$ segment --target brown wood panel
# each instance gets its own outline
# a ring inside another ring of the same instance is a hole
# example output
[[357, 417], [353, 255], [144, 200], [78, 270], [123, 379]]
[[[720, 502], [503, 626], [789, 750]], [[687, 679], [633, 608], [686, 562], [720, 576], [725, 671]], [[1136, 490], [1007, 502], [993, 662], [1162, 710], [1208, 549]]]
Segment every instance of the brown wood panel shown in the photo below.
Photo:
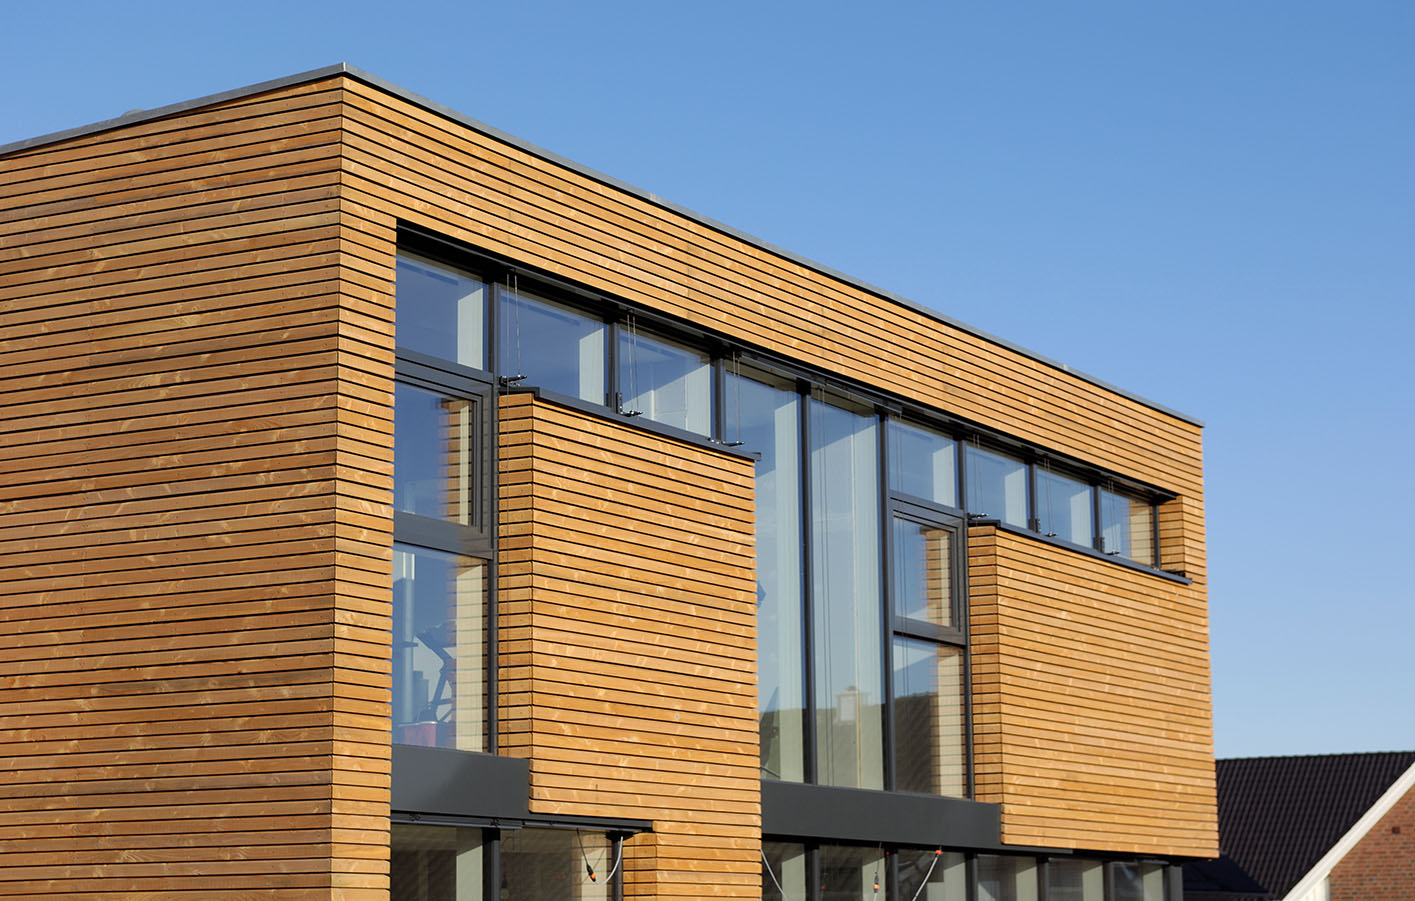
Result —
[[1001, 804], [1004, 842], [1021, 845], [1070, 847], [1097, 851], [1212, 856], [1217, 853], [1205, 593], [1200, 585], [1181, 585], [985, 525], [970, 529], [969, 550], [974, 734], [978, 798]]
[[[508, 446], [499, 463], [508, 482], [520, 476], [533, 490], [504, 497], [499, 609], [501, 735], [504, 749], [531, 760], [532, 811], [549, 814], [646, 818], [656, 831], [628, 842], [626, 896], [758, 896], [760, 807], [755, 686], [755, 630], [751, 462], [519, 395], [502, 398], [502, 433]], [[686, 828], [747, 826], [735, 842], [679, 843], [674, 837]], [[643, 511], [645, 495], [654, 498], [652, 516]]]
[[342, 261], [339, 148], [341, 91], [331, 80], [38, 148], [0, 160], [0, 512], [0, 703], [6, 708], [6, 768], [0, 783], [0, 895], [22, 897], [387, 898], [387, 856], [392, 320]]

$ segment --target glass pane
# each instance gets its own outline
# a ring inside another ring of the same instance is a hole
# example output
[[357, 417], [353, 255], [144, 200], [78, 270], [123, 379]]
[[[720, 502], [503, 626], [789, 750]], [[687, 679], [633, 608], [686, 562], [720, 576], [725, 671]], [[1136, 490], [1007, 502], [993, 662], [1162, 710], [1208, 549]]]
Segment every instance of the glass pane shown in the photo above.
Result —
[[525, 376], [524, 384], [602, 405], [606, 402], [605, 363], [607, 328], [603, 322], [570, 307], [552, 302], [525, 292], [515, 293], [505, 290], [502, 294], [500, 367], [503, 376]]
[[1039, 468], [1036, 473], [1037, 483], [1037, 515], [1042, 534], [1089, 547], [1093, 541], [1093, 517], [1091, 488], [1087, 483], [1053, 472]]
[[891, 491], [912, 495], [951, 507], [957, 507], [957, 447], [955, 441], [935, 431], [892, 418], [889, 422], [889, 470]]
[[484, 560], [394, 543], [393, 644], [393, 739], [394, 743], [485, 751], [486, 691], [485, 653], [486, 633], [486, 592]]
[[960, 648], [897, 636], [894, 641], [895, 743], [895, 782], [898, 790], [962, 797], [966, 796], [966, 728], [963, 685], [963, 654]]
[[608, 901], [612, 896], [612, 885], [619, 875], [613, 843], [602, 833], [569, 830], [528, 828], [502, 831], [501, 850], [501, 901]]
[[636, 411], [651, 420], [705, 435], [710, 433], [711, 371], [709, 355], [690, 348], [625, 328], [620, 330], [619, 352], [619, 389], [623, 396], [622, 406], [623, 412]]
[[900, 884], [894, 896], [909, 899], [917, 898], [921, 901], [966, 901], [967, 895], [966, 862], [963, 853], [926, 851], [913, 849], [901, 849], [897, 852]]
[[820, 901], [875, 901], [884, 893], [885, 866], [882, 853], [876, 847], [842, 846], [823, 845], [819, 850], [821, 873], [821, 886]]
[[740, 449], [760, 455], [755, 470], [760, 738], [762, 777], [798, 782], [804, 780], [804, 635], [801, 539], [801, 475], [800, 396], [786, 386], [731, 373], [727, 374], [728, 430], [742, 444]]
[[1111, 863], [1114, 880], [1114, 894], [1113, 901], [1165, 901], [1164, 882], [1164, 870], [1163, 865], [1121, 862]]
[[1037, 901], [1037, 885], [1036, 866], [1033, 858], [990, 855], [979, 855], [976, 860], [977, 874], [977, 901]]
[[950, 627], [955, 625], [952, 596], [953, 531], [923, 524], [901, 517], [894, 517], [892, 590], [894, 614], [898, 616]]
[[966, 450], [968, 512], [1023, 528], [1027, 525], [1026, 480], [1026, 466], [1023, 461], [969, 444]]
[[395, 459], [394, 504], [396, 510], [467, 524], [472, 520], [472, 487], [475, 470], [472, 424], [475, 420], [475, 401], [444, 396], [440, 393], [398, 382], [395, 387], [394, 450]]
[[1051, 860], [1047, 866], [1048, 901], [1104, 901], [1104, 872], [1102, 864], [1096, 861], [1072, 860]]
[[880, 606], [880, 510], [876, 418], [812, 398], [810, 402], [811, 440], [811, 543], [813, 586], [815, 677], [818, 736], [817, 781], [826, 785], [878, 789], [883, 787], [882, 752], [883, 681], [882, 666], [883, 618]]
[[483, 897], [483, 854], [481, 829], [393, 824], [391, 828], [390, 871], [390, 896], [399, 901], [480, 901]]
[[1154, 506], [1146, 501], [1103, 488], [1100, 492], [1101, 522], [1101, 533], [1105, 552], [1153, 565], [1155, 561], [1153, 536], [1154, 518]]
[[479, 370], [486, 370], [486, 285], [482, 280], [448, 265], [415, 255], [404, 253], [398, 256], [396, 274], [396, 345], [445, 359]]
[[798, 901], [807, 897], [806, 854], [804, 845], [763, 841], [764, 860], [762, 875], [762, 901]]

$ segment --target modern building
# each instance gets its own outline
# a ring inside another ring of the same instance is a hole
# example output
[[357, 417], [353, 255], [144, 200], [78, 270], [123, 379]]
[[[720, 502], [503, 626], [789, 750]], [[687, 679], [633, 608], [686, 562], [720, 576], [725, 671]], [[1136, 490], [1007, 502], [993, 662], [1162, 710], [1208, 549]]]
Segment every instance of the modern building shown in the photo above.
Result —
[[[0, 695], [7, 765], [0, 780], [0, 895], [37, 898], [404, 899], [710, 898], [1178, 901], [1181, 862], [1216, 855], [1200, 422], [562, 159], [342, 64], [0, 148]], [[1185, 364], [1173, 347], [1155, 365]]]
[[1415, 751], [1324, 755], [1220, 759], [1216, 766], [1221, 856], [1217, 860], [1192, 862], [1183, 868], [1186, 897], [1198, 901], [1390, 901], [1415, 897]]

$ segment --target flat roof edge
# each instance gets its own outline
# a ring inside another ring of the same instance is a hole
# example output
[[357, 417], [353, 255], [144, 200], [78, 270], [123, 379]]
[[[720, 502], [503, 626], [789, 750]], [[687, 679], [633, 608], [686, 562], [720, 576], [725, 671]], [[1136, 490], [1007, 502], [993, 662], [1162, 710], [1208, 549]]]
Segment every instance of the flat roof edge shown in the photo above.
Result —
[[347, 63], [338, 63], [312, 70], [153, 109], [132, 111], [117, 117], [0, 146], [0, 156], [56, 142], [131, 125], [269, 91], [339, 75], [349, 76], [443, 117], [504, 142], [516, 148], [695, 221], [714, 230], [866, 292], [901, 305], [931, 319], [1028, 358], [1181, 421], [1203, 429], [1203, 421], [1149, 399], [889, 291], [804, 256], [785, 249], [623, 181], [514, 136]]

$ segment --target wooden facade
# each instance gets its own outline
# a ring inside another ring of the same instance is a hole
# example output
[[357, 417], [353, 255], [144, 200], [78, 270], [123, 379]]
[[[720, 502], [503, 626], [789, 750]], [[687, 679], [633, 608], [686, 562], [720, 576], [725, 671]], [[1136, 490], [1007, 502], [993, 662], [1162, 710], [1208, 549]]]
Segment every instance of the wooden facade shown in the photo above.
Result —
[[755, 593], [751, 462], [517, 395], [502, 399], [499, 671], [502, 752], [530, 759], [532, 813], [641, 818], [653, 821], [653, 830], [629, 842], [625, 897], [751, 897], [759, 895], [760, 800], [757, 750]]
[[[1006, 843], [1176, 857], [1215, 851], [1200, 427], [1185, 419], [769, 249], [439, 112], [357, 74], [329, 72], [0, 154], [0, 695], [8, 769], [0, 779], [0, 896], [117, 898], [388, 898], [392, 422], [398, 228], [412, 225], [917, 405], [991, 428], [1174, 495], [1159, 508], [1160, 567], [1192, 580], [1185, 585], [987, 526], [968, 538], [977, 798], [1000, 805]], [[521, 394], [502, 398], [499, 728], [501, 753], [529, 759], [533, 814], [648, 819], [654, 829], [625, 843], [628, 897], [753, 897], [760, 891], [751, 461]]]
[[7, 764], [0, 790], [0, 893], [8, 897], [386, 898], [388, 778], [387, 683], [390, 542], [392, 309], [354, 292], [340, 222], [341, 90], [325, 81], [0, 157], [0, 550], [0, 694]]

